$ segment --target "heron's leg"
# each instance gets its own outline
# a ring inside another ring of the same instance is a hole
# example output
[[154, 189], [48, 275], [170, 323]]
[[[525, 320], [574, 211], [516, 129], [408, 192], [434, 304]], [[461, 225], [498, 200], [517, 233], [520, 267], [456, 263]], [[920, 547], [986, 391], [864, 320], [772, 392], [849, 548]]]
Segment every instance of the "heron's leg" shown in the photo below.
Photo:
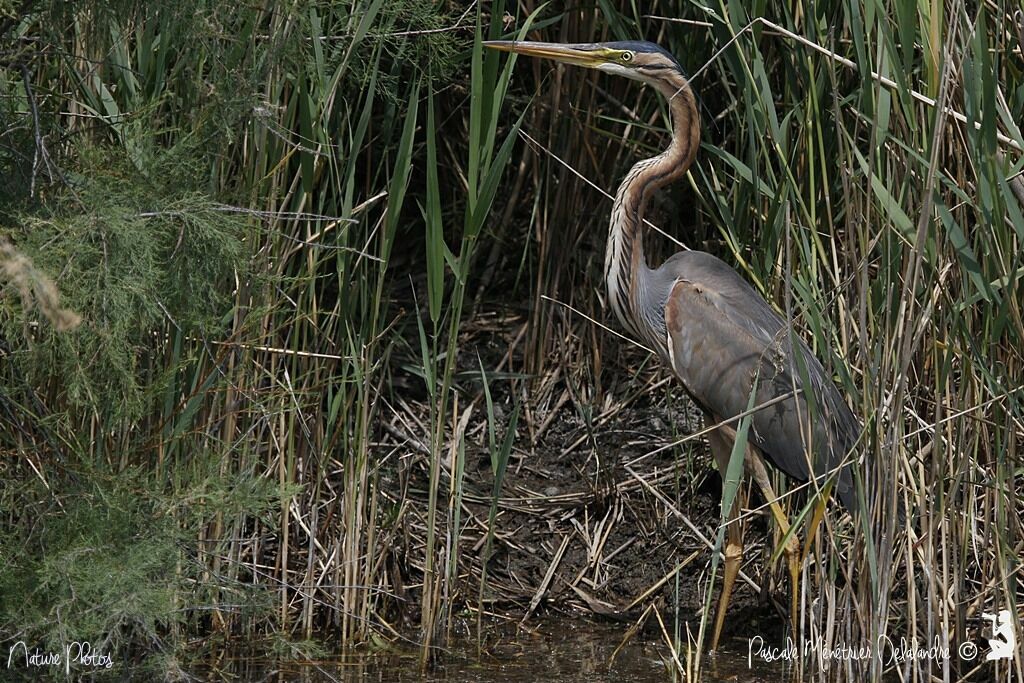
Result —
[[[742, 485], [738, 491], [728, 518], [726, 531], [727, 535], [724, 553], [723, 585], [714, 627], [711, 645], [711, 651], [717, 650], [721, 633], [736, 577], [742, 564], [743, 546], [741, 521], [739, 519], [743, 504]], [[711, 449], [723, 478], [727, 471], [732, 449], [732, 441], [720, 430], [716, 430], [708, 434]]]
[[[752, 449], [748, 462], [753, 472], [754, 478], [766, 499], [783, 536], [789, 533], [790, 524], [779, 504], [778, 499], [770, 482], [766, 467], [760, 454]], [[791, 579], [791, 597], [790, 614], [793, 633], [797, 634], [798, 626], [797, 616], [798, 612], [799, 578], [801, 561], [800, 544], [797, 536], [794, 532], [789, 538], [784, 549]]]

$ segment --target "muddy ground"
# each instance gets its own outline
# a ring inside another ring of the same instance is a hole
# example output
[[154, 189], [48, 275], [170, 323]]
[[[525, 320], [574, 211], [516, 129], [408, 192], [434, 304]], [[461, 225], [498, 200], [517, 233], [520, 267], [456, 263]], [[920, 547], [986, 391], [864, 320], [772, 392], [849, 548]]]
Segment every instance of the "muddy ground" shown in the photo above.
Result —
[[[616, 385], [597, 406], [577, 399], [582, 391], [565, 380], [548, 382], [537, 377], [510, 381], [497, 373], [490, 381], [499, 445], [514, 410], [513, 395], [524, 396], [514, 447], [502, 487], [484, 593], [485, 611], [528, 621], [537, 614], [574, 614], [657, 627], [656, 610], [670, 630], [675, 611], [697, 637], [712, 554], [704, 538], [714, 542], [720, 515], [721, 480], [702, 438], [669, 447], [701, 426], [701, 416], [679, 386], [644, 353], [625, 352]], [[466, 454], [458, 565], [459, 595], [449, 597], [448, 605], [464, 604], [472, 614], [478, 600], [493, 479], [486, 412], [478, 366], [466, 365], [459, 376], [460, 412], [477, 399], [465, 430]], [[723, 638], [784, 633], [789, 586], [783, 562], [770, 571], [766, 567], [773, 544], [765, 514], [754, 514], [745, 526], [746, 549], [743, 570], [761, 590], [738, 580]], [[421, 441], [416, 452], [405, 452], [398, 477], [417, 501], [406, 520], [404, 541], [396, 548], [401, 574], [404, 624], [418, 623], [418, 585], [423, 576], [416, 557], [422, 557], [429, 464]], [[484, 368], [502, 368], [500, 350], [510, 348], [494, 338], [514, 339], [515, 324], [466, 338], [462, 356], [475, 364], [477, 356], [464, 350], [482, 350]], [[422, 402], [407, 402], [421, 424], [428, 424], [429, 405], [421, 395]], [[543, 385], [549, 408], [540, 408], [529, 388]], [[442, 470], [442, 493], [450, 488], [450, 461]], [[396, 440], [416, 440], [399, 426], [389, 435]], [[717, 601], [721, 583], [721, 565], [712, 598]], [[751, 503], [761, 505], [760, 494], [752, 493]], [[447, 518], [455, 507], [449, 498]]]

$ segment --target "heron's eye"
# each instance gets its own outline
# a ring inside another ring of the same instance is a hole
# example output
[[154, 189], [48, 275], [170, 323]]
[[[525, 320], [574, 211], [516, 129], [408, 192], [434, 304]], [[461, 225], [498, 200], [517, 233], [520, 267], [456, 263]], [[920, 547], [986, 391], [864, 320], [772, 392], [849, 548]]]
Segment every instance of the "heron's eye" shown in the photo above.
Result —
[[621, 52], [620, 58], [622, 62], [628, 62], [632, 61], [633, 57], [633, 53], [628, 51]]

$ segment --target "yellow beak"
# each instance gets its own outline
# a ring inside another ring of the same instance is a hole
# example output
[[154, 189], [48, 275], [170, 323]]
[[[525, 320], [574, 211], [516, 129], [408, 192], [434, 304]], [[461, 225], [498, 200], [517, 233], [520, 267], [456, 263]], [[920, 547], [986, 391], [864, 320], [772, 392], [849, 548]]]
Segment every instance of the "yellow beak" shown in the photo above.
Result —
[[569, 64], [591, 68], [595, 68], [608, 61], [606, 48], [587, 44], [565, 44], [522, 41], [484, 41], [483, 45], [487, 48], [534, 57], [542, 57]]

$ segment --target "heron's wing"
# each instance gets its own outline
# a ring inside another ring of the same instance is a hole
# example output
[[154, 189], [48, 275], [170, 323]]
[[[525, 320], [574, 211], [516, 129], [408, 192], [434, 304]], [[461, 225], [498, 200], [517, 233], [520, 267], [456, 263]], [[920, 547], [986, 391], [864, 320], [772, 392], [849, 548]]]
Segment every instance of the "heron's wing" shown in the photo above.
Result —
[[[860, 433], [858, 423], [818, 361], [791, 329], [745, 281], [719, 260], [705, 254], [676, 262], [676, 280], [664, 305], [670, 364], [692, 397], [707, 412], [728, 419], [745, 411], [756, 379], [755, 405], [772, 404], [754, 413], [749, 438], [777, 468], [794, 478], [805, 482], [813, 469], [816, 478], [829, 473], [840, 464]], [[835, 486], [836, 493], [849, 509], [856, 504], [849, 466], [842, 471]]]

